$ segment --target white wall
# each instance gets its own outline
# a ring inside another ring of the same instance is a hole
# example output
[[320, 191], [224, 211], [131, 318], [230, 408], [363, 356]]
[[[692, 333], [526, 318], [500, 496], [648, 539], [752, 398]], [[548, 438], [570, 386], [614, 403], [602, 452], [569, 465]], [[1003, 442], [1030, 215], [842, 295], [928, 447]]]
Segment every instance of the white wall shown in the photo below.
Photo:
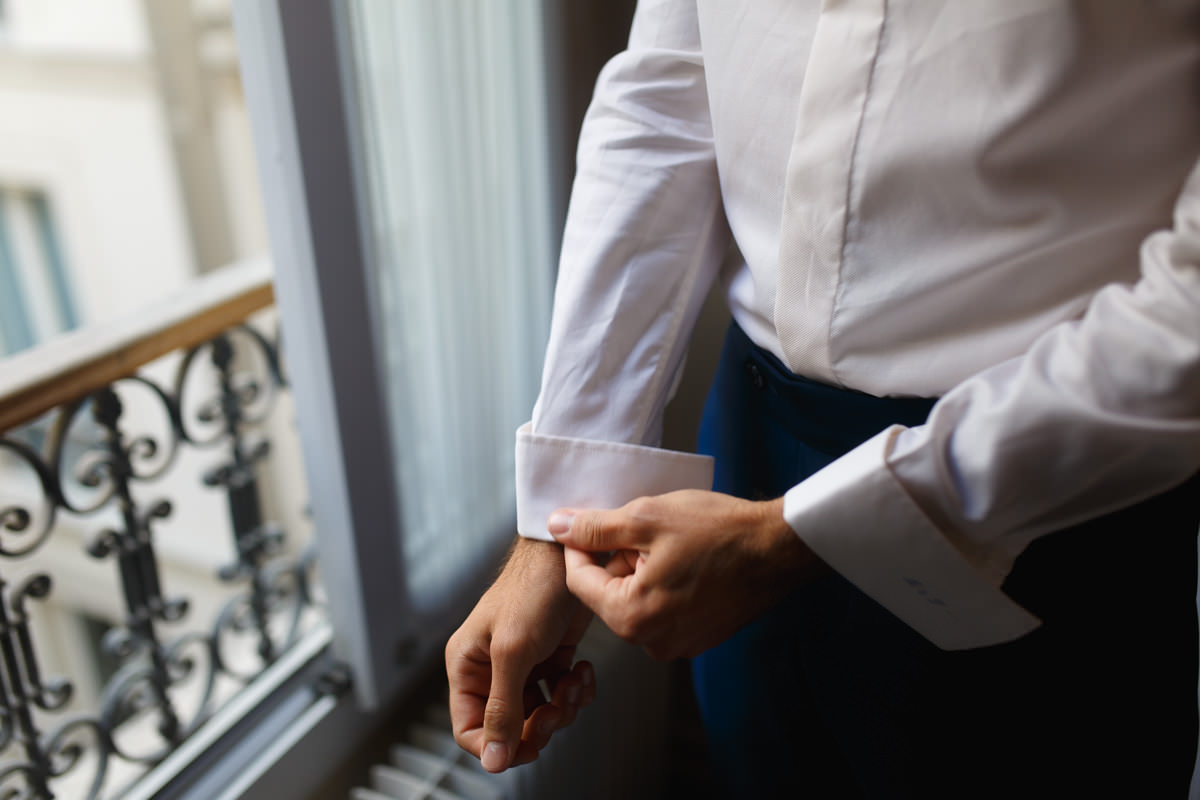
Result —
[[83, 323], [100, 322], [133, 312], [183, 284], [194, 272], [178, 189], [166, 144], [166, 136], [148, 73], [131, 64], [118, 71], [108, 65], [89, 70], [85, 64], [32, 78], [5, 66], [18, 56], [0, 52], [0, 184], [44, 190], [50, 202]]
[[139, 57], [144, 55], [149, 46], [138, 0], [6, 0], [0, 24], [0, 36], [7, 45], [29, 52], [76, 55], [98, 55], [122, 57]]
[[[140, 0], [8, 0], [0, 25], [0, 185], [44, 190], [50, 198], [84, 322], [104, 321], [135, 311], [183, 284], [196, 273], [182, 197], [169, 143], [169, 123], [161, 106]], [[264, 254], [266, 238], [245, 108], [229, 54], [212, 59], [212, 93], [223, 182], [228, 189], [227, 206], [237, 257]], [[221, 3], [206, 2], [205, 17], [219, 19]], [[226, 38], [220, 30], [203, 35], [217, 44]]]

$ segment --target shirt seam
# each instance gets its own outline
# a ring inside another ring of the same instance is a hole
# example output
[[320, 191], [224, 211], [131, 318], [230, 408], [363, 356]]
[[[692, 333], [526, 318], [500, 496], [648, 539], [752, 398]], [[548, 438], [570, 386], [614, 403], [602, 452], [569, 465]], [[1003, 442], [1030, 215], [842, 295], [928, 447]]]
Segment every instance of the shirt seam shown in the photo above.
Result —
[[600, 453], [629, 454], [628, 451], [640, 451], [647, 456], [660, 459], [686, 461], [701, 459], [711, 459], [711, 456], [683, 452], [624, 442], [617, 442], [557, 436], [524, 431], [521, 438], [524, 443], [542, 448], [550, 448], [562, 451], [576, 451], [583, 450]]

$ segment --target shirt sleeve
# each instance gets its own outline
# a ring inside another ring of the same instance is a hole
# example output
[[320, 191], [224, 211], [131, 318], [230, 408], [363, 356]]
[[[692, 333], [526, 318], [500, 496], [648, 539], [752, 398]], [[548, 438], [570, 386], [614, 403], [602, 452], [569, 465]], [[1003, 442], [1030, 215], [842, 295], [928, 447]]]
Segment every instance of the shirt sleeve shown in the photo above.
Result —
[[830, 565], [923, 635], [943, 648], [964, 648], [1008, 641], [1037, 626], [1038, 621], [1006, 598], [999, 588], [1018, 555], [1034, 539], [1150, 497], [1186, 480], [1200, 468], [1200, 169], [1196, 167], [1176, 203], [1174, 228], [1151, 235], [1140, 249], [1140, 279], [1132, 285], [1109, 285], [1096, 294], [1081, 319], [1050, 328], [1024, 355], [982, 371], [944, 395], [923, 427], [889, 429], [787, 493], [784, 515], [803, 540]]
[[546, 516], [559, 506], [613, 508], [638, 496], [683, 488], [711, 488], [711, 459], [655, 449], [661, 437], [662, 412], [682, 361], [699, 310], [715, 278], [730, 237], [721, 201], [694, 0], [641, 0], [634, 18], [628, 50], [614, 58], [602, 72], [581, 133], [576, 177], [568, 212], [541, 390], [531, 421], [518, 435], [518, 531], [523, 536], [547, 539]]

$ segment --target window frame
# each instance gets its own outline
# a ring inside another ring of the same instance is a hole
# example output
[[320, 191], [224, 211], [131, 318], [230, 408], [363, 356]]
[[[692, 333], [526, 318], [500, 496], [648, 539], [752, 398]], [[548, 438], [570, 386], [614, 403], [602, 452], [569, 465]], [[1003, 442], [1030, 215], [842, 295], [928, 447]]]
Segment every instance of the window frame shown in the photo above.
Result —
[[[275, 297], [287, 346], [286, 358], [305, 463], [310, 505], [333, 640], [305, 671], [311, 678], [287, 684], [308, 695], [312, 705], [289, 725], [253, 730], [223, 749], [231, 752], [199, 787], [170, 795], [187, 800], [207, 800], [206, 789], [249, 772], [258, 777], [220, 798], [307, 797], [355, 758], [372, 732], [440, 672], [444, 642], [492, 579], [511, 538], [491, 535], [476, 570], [459, 581], [452, 600], [433, 610], [416, 606], [405, 595], [401, 515], [379, 350], [365, 174], [366, 155], [361, 135], [348, 0], [232, 0], [232, 13], [275, 267]], [[625, 33], [619, 20], [632, 14], [633, 0], [621, 0], [613, 18], [612, 0], [592, 0], [569, 9], [541, 0], [548, 103], [551, 252], [557, 252], [572, 173], [574, 142], [596, 73], [607, 58], [606, 48], [620, 49]], [[353, 691], [336, 698], [313, 696], [312, 680], [340, 664], [348, 665]], [[578, 53], [562, 44], [582, 19], [600, 25], [600, 39]], [[291, 743], [248, 761], [247, 753], [274, 735]], [[271, 716], [270, 706], [282, 692], [276, 692], [255, 716]]]
[[435, 609], [417, 608], [406, 591], [400, 510], [384, 384], [380, 372], [379, 331], [367, 215], [366, 156], [360, 131], [347, 4], [322, 0], [235, 0], [233, 11], [275, 265], [276, 300], [287, 345], [287, 358], [307, 476], [322, 576], [328, 591], [334, 655], [352, 666], [354, 694], [363, 709], [376, 710], [394, 705], [440, 661], [446, 637], [483, 591], [508, 543], [504, 537], [491, 537], [488, 554], [456, 590], [453, 600]]

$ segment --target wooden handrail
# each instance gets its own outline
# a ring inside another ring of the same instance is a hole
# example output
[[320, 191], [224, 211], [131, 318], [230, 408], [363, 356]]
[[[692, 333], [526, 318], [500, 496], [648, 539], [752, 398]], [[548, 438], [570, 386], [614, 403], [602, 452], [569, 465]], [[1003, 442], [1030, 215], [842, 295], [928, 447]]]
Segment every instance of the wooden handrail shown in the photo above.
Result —
[[271, 263], [266, 258], [236, 263], [201, 277], [154, 306], [106, 324], [78, 329], [0, 361], [0, 434], [31, 420], [56, 407], [77, 399], [132, 374], [143, 365], [170, 352], [202, 344], [274, 302]]

